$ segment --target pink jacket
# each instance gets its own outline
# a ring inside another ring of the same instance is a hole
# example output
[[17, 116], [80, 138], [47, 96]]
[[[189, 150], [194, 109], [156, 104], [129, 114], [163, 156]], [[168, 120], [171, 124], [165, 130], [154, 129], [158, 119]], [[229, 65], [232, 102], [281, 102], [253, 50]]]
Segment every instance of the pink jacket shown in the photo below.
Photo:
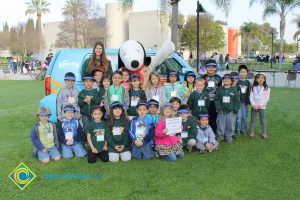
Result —
[[179, 142], [179, 138], [178, 136], [174, 136], [166, 135], [163, 131], [166, 127], [166, 122], [162, 120], [159, 120], [156, 125], [155, 134], [155, 144], [162, 145], [174, 145]]
[[250, 95], [250, 101], [252, 106], [255, 105], [260, 105], [261, 109], [266, 109], [267, 102], [269, 101], [270, 95], [270, 89], [269, 87], [266, 91], [263, 86], [255, 86], [252, 91], [252, 89], [251, 88]]

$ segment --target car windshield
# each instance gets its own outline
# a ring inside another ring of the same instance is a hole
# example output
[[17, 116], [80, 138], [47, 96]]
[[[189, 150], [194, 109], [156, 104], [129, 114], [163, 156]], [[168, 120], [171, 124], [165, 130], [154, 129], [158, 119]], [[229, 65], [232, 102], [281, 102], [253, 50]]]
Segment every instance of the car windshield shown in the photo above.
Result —
[[184, 73], [182, 71], [182, 66], [177, 62], [175, 58], [171, 57], [170, 57], [161, 64], [155, 67], [154, 71], [158, 72], [160, 74], [167, 74], [171, 71], [175, 71], [179, 73], [180, 74]]

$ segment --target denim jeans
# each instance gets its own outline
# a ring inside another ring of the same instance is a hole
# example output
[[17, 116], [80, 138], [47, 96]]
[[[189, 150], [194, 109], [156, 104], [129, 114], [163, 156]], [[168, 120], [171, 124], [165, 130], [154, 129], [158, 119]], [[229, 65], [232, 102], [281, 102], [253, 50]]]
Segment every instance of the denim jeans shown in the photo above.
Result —
[[167, 161], [176, 161], [178, 156], [178, 158], [183, 158], [184, 156], [184, 152], [182, 152], [178, 155], [177, 155], [174, 153], [172, 153], [161, 157], [163, 158]]
[[237, 131], [240, 132], [246, 133], [247, 129], [247, 122], [248, 112], [248, 108], [246, 104], [244, 103], [242, 103], [239, 110], [237, 120]]
[[[76, 157], [83, 157], [87, 154], [85, 150], [82, 145], [83, 144], [78, 143], [77, 144], [69, 145], [62, 144], [62, 154], [63, 158], [72, 158], [74, 155], [75, 154]], [[74, 154], [73, 153], [74, 151]]]

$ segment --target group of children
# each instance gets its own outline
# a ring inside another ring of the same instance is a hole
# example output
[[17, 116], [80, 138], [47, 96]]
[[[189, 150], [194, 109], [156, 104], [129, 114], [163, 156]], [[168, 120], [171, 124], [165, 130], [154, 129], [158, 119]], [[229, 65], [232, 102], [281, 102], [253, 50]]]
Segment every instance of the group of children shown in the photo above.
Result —
[[[262, 126], [262, 138], [267, 139], [266, 124], [266, 105], [269, 99], [270, 91], [266, 83], [266, 78], [264, 74], [257, 74], [252, 85], [247, 79], [248, 68], [244, 65], [239, 66], [238, 73], [225, 74], [222, 78], [216, 74], [217, 66], [215, 60], [207, 60], [206, 65], [207, 73], [198, 79], [193, 72], [186, 72], [183, 84], [181, 84], [178, 73], [174, 71], [168, 72], [167, 83], [161, 85], [160, 75], [155, 72], [150, 73], [149, 81], [143, 89], [140, 75], [135, 74], [131, 75], [126, 69], [116, 70], [110, 78], [99, 67], [83, 77], [84, 90], [80, 91], [74, 86], [76, 78], [74, 74], [70, 72], [66, 73], [64, 78], [66, 86], [61, 89], [57, 97], [57, 115], [58, 121], [57, 125], [47, 121], [51, 113], [48, 107], [41, 107], [37, 114], [41, 120], [32, 128], [31, 139], [35, 147], [33, 155], [44, 163], [48, 163], [50, 159], [58, 160], [62, 157], [58, 150], [61, 143], [63, 158], [70, 158], [74, 156], [83, 157], [87, 155], [89, 163], [94, 163], [99, 159], [105, 162], [127, 161], [132, 158], [149, 160], [156, 156], [169, 161], [173, 161], [184, 157], [183, 147], [190, 152], [195, 148], [202, 153], [209, 153], [218, 148], [220, 141], [231, 143], [238, 133], [245, 135], [247, 130], [248, 105], [251, 104], [251, 114], [250, 137], [253, 139], [256, 114], [259, 113]], [[174, 134], [169, 134], [166, 124], [167, 119], [180, 116], [182, 120], [181, 132]]]

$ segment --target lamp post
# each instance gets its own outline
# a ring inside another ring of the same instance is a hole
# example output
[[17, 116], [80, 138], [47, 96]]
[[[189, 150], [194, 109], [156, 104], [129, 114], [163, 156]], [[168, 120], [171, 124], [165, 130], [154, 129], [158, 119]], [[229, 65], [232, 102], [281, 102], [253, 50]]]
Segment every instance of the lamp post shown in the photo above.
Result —
[[198, 74], [199, 72], [199, 56], [200, 52], [199, 39], [199, 35], [200, 29], [199, 24], [200, 18], [199, 14], [201, 13], [205, 13], [206, 11], [199, 2], [198, 0], [197, 2], [197, 11], [196, 9], [197, 15], [197, 67], [196, 65]]
[[179, 35], [180, 42], [179, 40], [180, 44], [180, 48], [179, 53], [180, 51], [180, 57], [181, 55], [181, 45], [182, 41], [181, 43], [182, 37], [182, 35], [180, 31], [183, 27], [183, 25], [178, 25], [179, 33], [180, 37]]
[[272, 45], [271, 60], [271, 68], [273, 68], [273, 61], [274, 47], [274, 33], [276, 33], [274, 29], [275, 28], [272, 28], [269, 33], [272, 35]]
[[300, 36], [297, 40], [297, 55], [299, 51], [299, 43], [298, 43], [300, 40]]

